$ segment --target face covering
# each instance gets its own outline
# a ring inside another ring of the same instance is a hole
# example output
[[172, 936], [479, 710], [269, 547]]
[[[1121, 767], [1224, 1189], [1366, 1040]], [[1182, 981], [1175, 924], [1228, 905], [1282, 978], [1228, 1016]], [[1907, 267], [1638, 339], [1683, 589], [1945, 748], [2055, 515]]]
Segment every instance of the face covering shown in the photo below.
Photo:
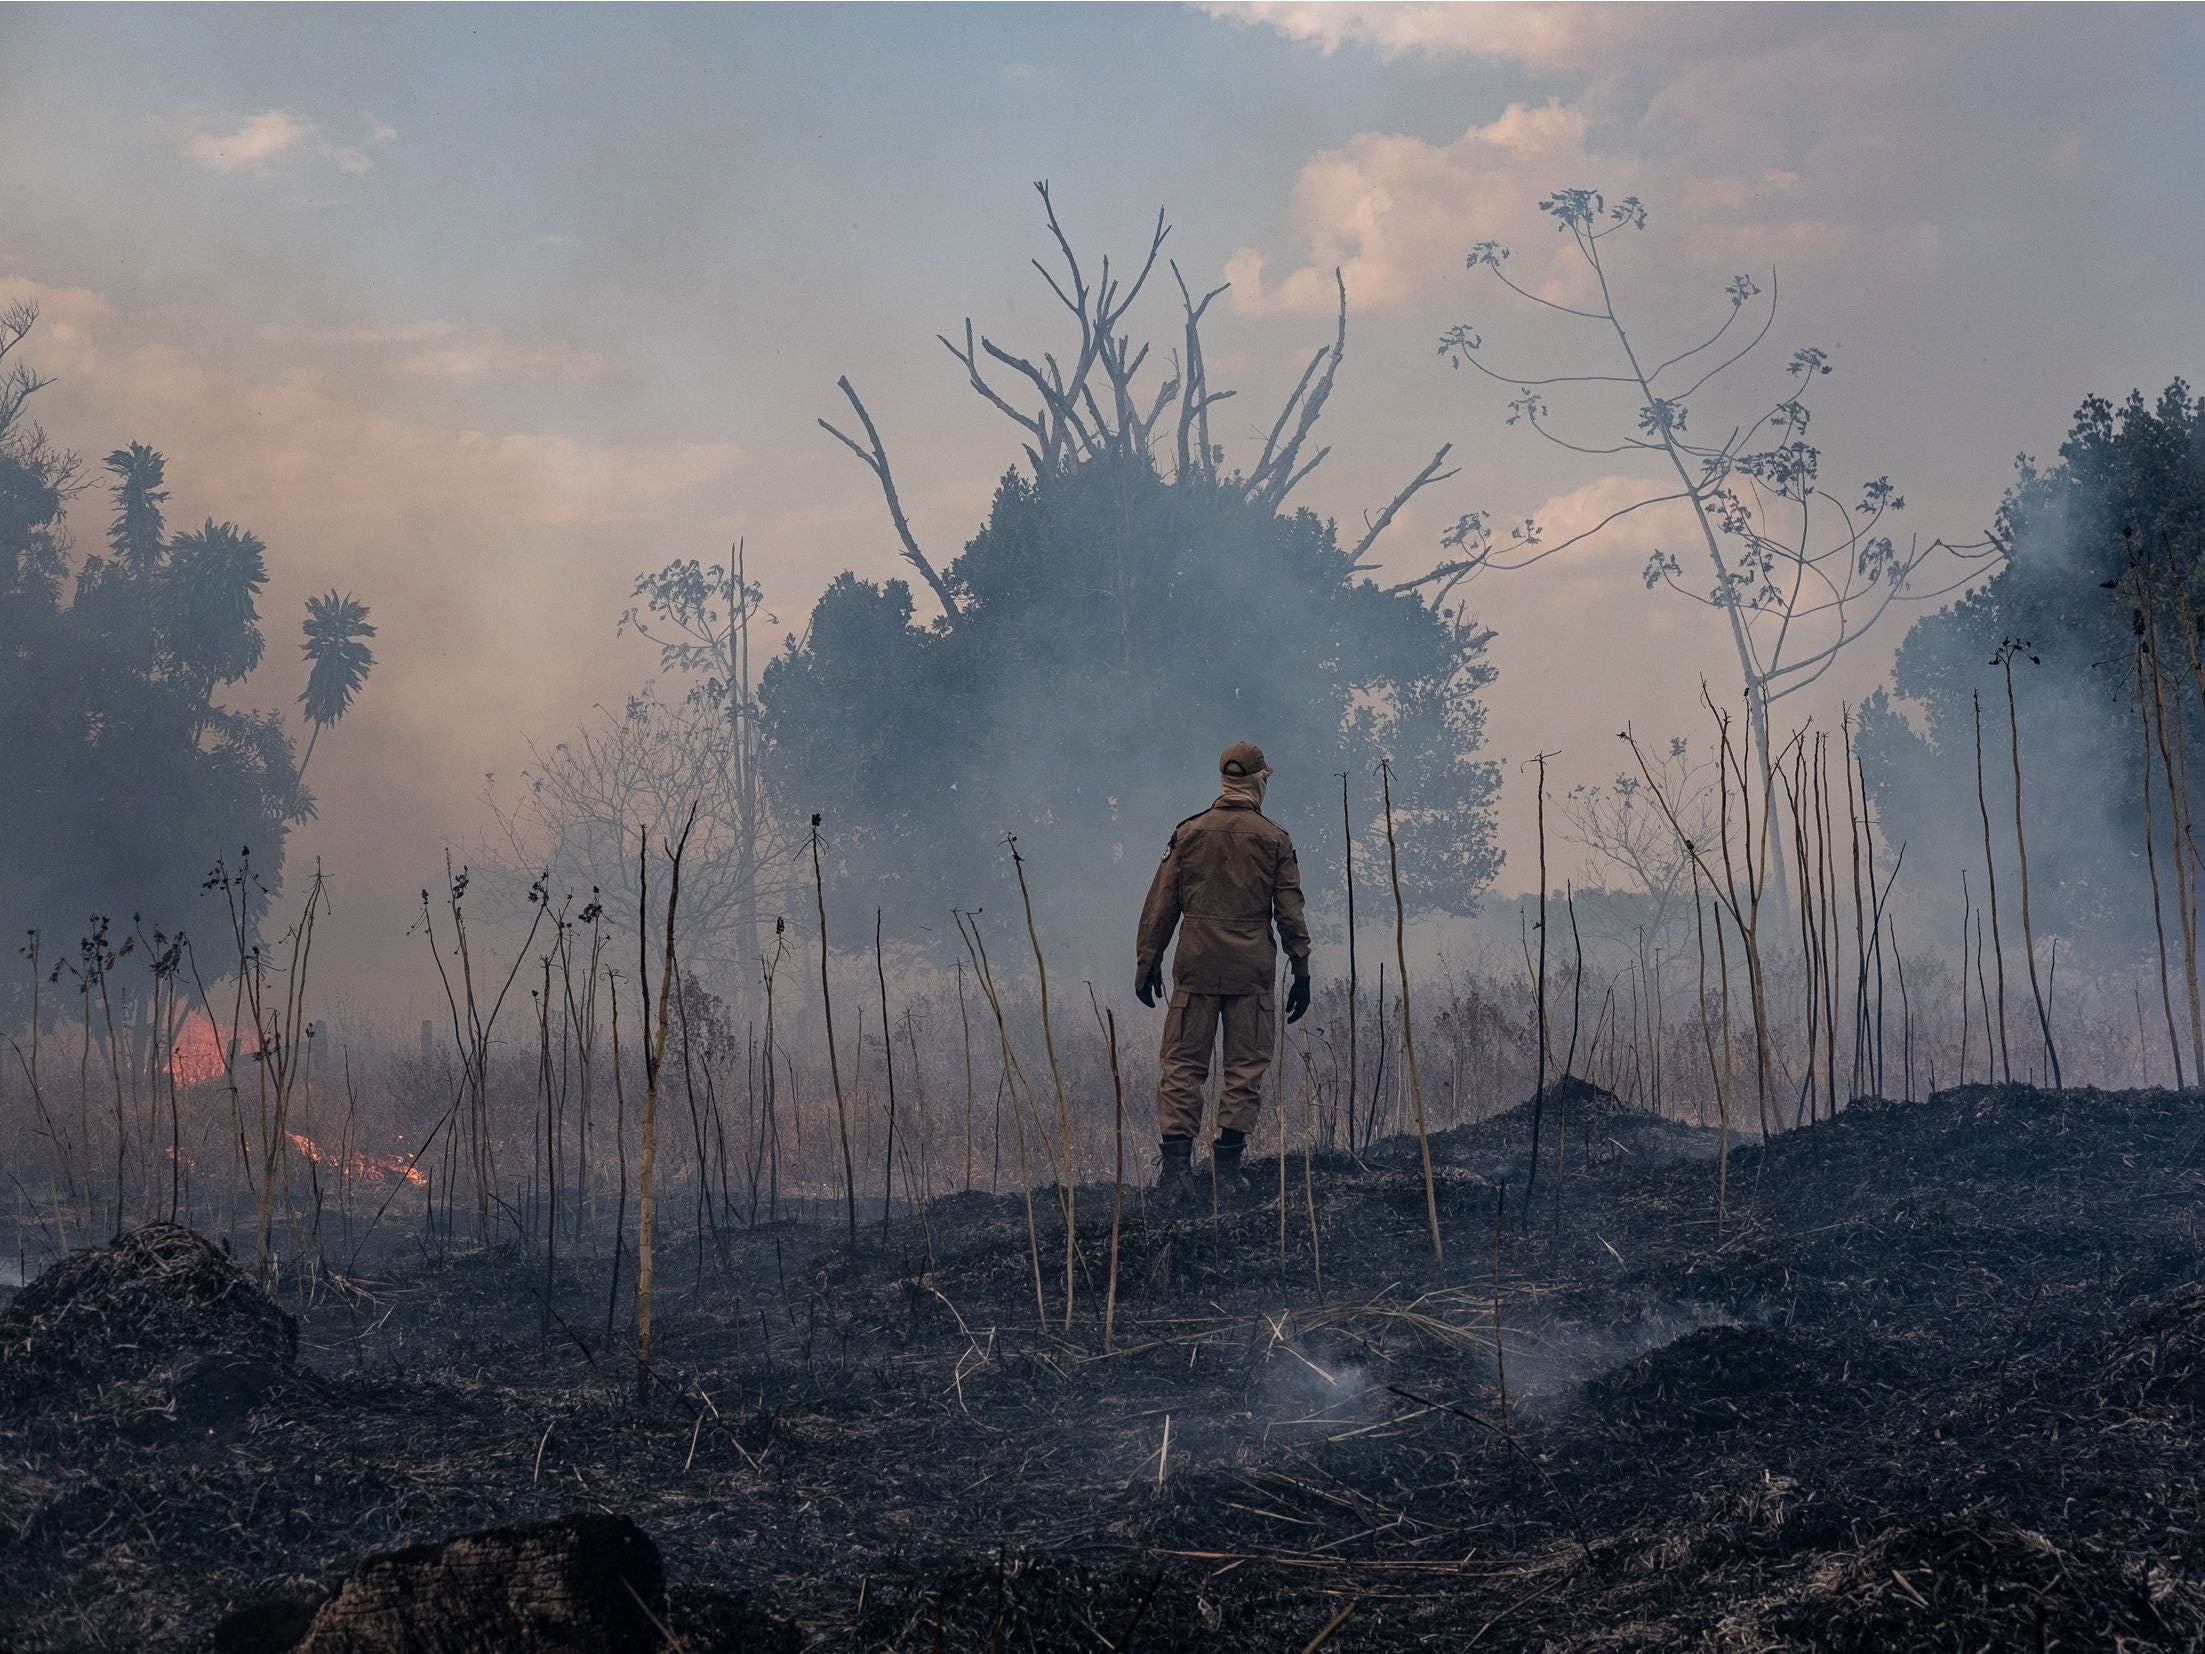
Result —
[[1221, 775], [1221, 789], [1217, 803], [1222, 804], [1229, 802], [1241, 804], [1253, 809], [1261, 808], [1270, 771], [1264, 770], [1250, 776], [1241, 777]]

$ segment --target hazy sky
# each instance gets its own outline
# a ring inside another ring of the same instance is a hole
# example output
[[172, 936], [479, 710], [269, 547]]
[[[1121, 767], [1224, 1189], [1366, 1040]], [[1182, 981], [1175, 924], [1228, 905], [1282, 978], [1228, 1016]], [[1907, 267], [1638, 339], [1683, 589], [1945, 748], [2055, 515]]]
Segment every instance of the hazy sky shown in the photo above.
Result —
[[[836, 571], [900, 572], [873, 479], [814, 426], [851, 373], [884, 430], [922, 543], [946, 563], [1018, 447], [934, 339], [969, 317], [1008, 343], [1043, 349], [1063, 336], [1028, 258], [1048, 252], [1030, 182], [1045, 178], [1083, 251], [1134, 253], [1160, 204], [1189, 282], [1234, 281], [1207, 331], [1213, 381], [1243, 385], [1221, 432], [1242, 444], [1330, 328], [1330, 269], [1344, 266], [1352, 310], [1348, 356], [1325, 428], [1336, 449], [1303, 498], [1346, 521], [1380, 504], [1446, 440], [1464, 474], [1423, 497], [1383, 542], [1392, 567], [1430, 563], [1441, 528], [1472, 506], [1565, 528], [1628, 494], [1614, 461], [1554, 453], [1501, 422], [1505, 391], [1447, 370], [1432, 346], [1448, 322], [1473, 319], [1509, 361], [1570, 361], [1568, 337], [1472, 282], [1461, 256], [1475, 240], [1511, 242], [1520, 279], [1559, 282], [1558, 241], [1534, 202], [1559, 185], [1642, 196], [1653, 224], [1621, 251], [1625, 302], [1646, 335], [1681, 345], [1736, 271], [1779, 269], [1786, 302], [1763, 365], [1724, 390], [1773, 397], [1794, 345], [1833, 350], [1815, 431], [1835, 478], [1898, 480], [1913, 531], [1974, 538], [2023, 450], [2050, 455], [2080, 397], [2196, 375], [2205, 356], [2205, 18], [2191, 8], [1281, 6], [6, 8], [0, 24], [0, 296], [36, 298], [46, 318], [25, 354], [60, 382], [38, 404], [55, 437], [91, 456], [136, 438], [167, 452], [176, 524], [227, 517], [271, 546], [270, 663], [241, 699], [290, 705], [302, 597], [335, 584], [374, 605], [380, 663], [361, 704], [316, 755], [322, 819], [296, 837], [371, 909], [482, 835], [485, 774], [511, 787], [527, 751], [640, 683], [655, 657], [613, 629], [635, 572], [677, 556], [717, 557], [741, 534], [785, 629]], [[1661, 522], [1471, 594], [1497, 633], [1490, 750], [1510, 763], [1553, 749], [1559, 785], [1613, 773], [1620, 723], [1684, 728], [1698, 674], [1728, 665], [1713, 617], [1638, 583]], [[1526, 878], [1528, 807], [1518, 788], [1504, 810], [1510, 889]], [[1856, 693], [1882, 673], [1895, 624], [1846, 676]], [[1146, 319], [1169, 344], [1176, 298], [1161, 285]], [[95, 541], [105, 502], [86, 500], [73, 522]]]

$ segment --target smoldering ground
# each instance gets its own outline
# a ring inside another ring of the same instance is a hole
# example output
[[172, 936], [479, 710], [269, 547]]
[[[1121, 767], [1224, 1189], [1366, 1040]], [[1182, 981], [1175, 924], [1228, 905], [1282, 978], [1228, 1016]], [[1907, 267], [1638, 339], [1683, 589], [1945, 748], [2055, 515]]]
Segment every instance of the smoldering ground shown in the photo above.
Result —
[[[1397, 1173], [1330, 1155], [1315, 1165], [1316, 1251], [1293, 1164], [1284, 1263], [1275, 1205], [1166, 1224], [1130, 1205], [1121, 1223], [1116, 1328], [1104, 1353], [1100, 1293], [1109, 1250], [1108, 1200], [1082, 1200], [1080, 1299], [1068, 1329], [1053, 1287], [1037, 1327], [1021, 1201], [961, 1195], [850, 1250], [832, 1228], [766, 1224], [670, 1245], [654, 1393], [642, 1404], [598, 1320], [604, 1263], [570, 1256], [551, 1277], [552, 1334], [540, 1329], [541, 1261], [380, 1243], [352, 1275], [301, 1293], [300, 1369], [191, 1432], [145, 1401], [145, 1378], [94, 1365], [0, 1424], [12, 1460], [6, 1636], [19, 1647], [194, 1646], [234, 1607], [328, 1581], [366, 1550], [536, 1513], [609, 1504], [635, 1517], [666, 1555], [669, 1629], [688, 1646], [964, 1646], [1136, 1636], [1143, 1647], [1271, 1647], [1340, 1624], [1339, 1647], [1550, 1646], [1632, 1628], [1669, 1646], [1729, 1646], [1735, 1632], [1849, 1648], [2045, 1639], [2083, 1647], [2110, 1624], [2140, 1646], [2180, 1646], [2205, 1628], [2205, 1565], [2167, 1516], [2196, 1494], [2190, 1422], [2205, 1333], [2192, 1302], [2194, 1098], [1971, 1088], [1921, 1105], [1869, 1104], [1735, 1157], [1730, 1212], [1718, 1220], [1708, 1163], [1569, 1162], [1561, 1218], [1505, 1221], [1494, 1275], [1490, 1141], [1450, 1140], [1443, 1268]], [[43, 1360], [36, 1330], [9, 1324], [8, 1370]]]

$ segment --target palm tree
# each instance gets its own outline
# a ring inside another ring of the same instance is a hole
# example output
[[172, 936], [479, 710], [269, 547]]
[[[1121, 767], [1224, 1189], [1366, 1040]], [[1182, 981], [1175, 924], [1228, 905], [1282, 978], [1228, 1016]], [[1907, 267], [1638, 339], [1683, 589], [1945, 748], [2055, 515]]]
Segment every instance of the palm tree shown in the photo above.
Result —
[[107, 455], [104, 467], [114, 476], [117, 513], [109, 527], [109, 543], [116, 557], [140, 577], [149, 574], [163, 555], [165, 526], [162, 508], [170, 497], [162, 485], [165, 479], [165, 459], [158, 451], [136, 441]]
[[218, 684], [239, 681], [259, 664], [264, 644], [258, 627], [257, 596], [268, 579], [264, 544], [257, 536], [230, 523], [215, 524], [210, 518], [202, 529], [174, 536], [165, 570], [168, 604], [166, 619], [169, 653], [180, 676], [191, 685], [196, 700], [204, 701]]
[[368, 621], [369, 608], [348, 594], [341, 596], [333, 589], [325, 596], [307, 598], [303, 653], [311, 665], [307, 686], [300, 699], [314, 731], [296, 772], [301, 781], [322, 730], [345, 715], [374, 662], [374, 654], [363, 640], [375, 635], [376, 627]]

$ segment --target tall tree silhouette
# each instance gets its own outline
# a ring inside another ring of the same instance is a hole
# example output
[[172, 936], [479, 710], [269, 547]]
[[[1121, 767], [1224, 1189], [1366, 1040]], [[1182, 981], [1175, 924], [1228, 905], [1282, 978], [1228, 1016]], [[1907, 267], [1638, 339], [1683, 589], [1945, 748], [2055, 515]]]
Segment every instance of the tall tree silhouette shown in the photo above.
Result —
[[[270, 577], [265, 544], [247, 529], [208, 517], [200, 528], [171, 536], [166, 523], [169, 478], [162, 454], [137, 441], [111, 451], [103, 463], [113, 507], [103, 548], [72, 559], [65, 516], [84, 485], [76, 458], [53, 445], [27, 411], [44, 382], [16, 357], [36, 322], [36, 311], [23, 305], [0, 312], [0, 776], [0, 845], [0, 927], [38, 929], [63, 948], [93, 913], [143, 913], [150, 922], [178, 929], [196, 909], [208, 866], [249, 846], [256, 869], [255, 901], [278, 887], [286, 830], [313, 811], [280, 715], [234, 704], [229, 694], [263, 662], [260, 600]], [[307, 605], [308, 716], [317, 733], [352, 704], [372, 662], [365, 608], [354, 599], [330, 598]]]
[[349, 594], [341, 596], [333, 589], [327, 595], [307, 598], [303, 652], [310, 665], [308, 684], [300, 697], [305, 715], [313, 727], [306, 751], [297, 764], [302, 779], [322, 731], [345, 716], [374, 663], [374, 655], [365, 640], [376, 635], [376, 627], [368, 621], [369, 608]]
[[[1293, 391], [1237, 461], [1212, 437], [1211, 412], [1234, 393], [1211, 380], [1200, 328], [1221, 288], [1199, 293], [1161, 253], [1171, 230], [1160, 213], [1142, 256], [1121, 267], [1081, 260], [1040, 186], [1054, 261], [1039, 267], [1052, 299], [1076, 330], [1061, 350], [1009, 348], [971, 326], [941, 340], [975, 394], [1016, 426], [1027, 463], [1002, 477], [986, 521], [946, 566], [926, 553], [903, 510], [881, 431], [847, 377], [838, 382], [862, 435], [820, 423], [874, 473], [903, 553], [941, 612], [930, 624], [916, 617], [911, 583], [838, 577], [760, 681], [766, 779], [784, 820], [823, 810], [839, 827], [829, 846], [838, 874], [913, 897], [888, 911], [910, 923], [1000, 891], [1006, 830], [1071, 890], [1103, 896], [1123, 883], [1137, 893], [1172, 821], [1205, 803], [1218, 751], [1238, 738], [1259, 740], [1278, 768], [1269, 806], [1293, 824], [1307, 882], [1329, 889], [1342, 849], [1330, 778], [1392, 758], [1406, 894], [1422, 908], [1467, 911], [1497, 870], [1494, 766], [1479, 757], [1490, 636], [1440, 584], [1380, 585], [1373, 548], [1414, 494], [1449, 475], [1445, 445], [1350, 535], [1290, 499], [1331, 450], [1312, 438], [1347, 354], [1346, 288], [1330, 338], [1314, 348]], [[1166, 349], [1140, 342], [1131, 313], [1168, 268], [1178, 291]]]

